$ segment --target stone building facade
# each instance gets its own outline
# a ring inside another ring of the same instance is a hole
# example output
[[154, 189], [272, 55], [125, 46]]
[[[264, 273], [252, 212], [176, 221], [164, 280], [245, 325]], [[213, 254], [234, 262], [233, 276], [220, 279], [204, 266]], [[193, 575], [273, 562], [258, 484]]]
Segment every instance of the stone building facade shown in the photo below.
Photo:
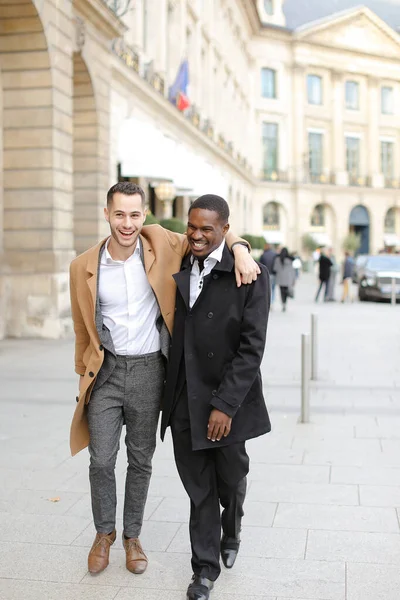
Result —
[[[210, 191], [224, 195], [230, 203], [233, 228], [239, 233], [265, 234], [266, 238], [300, 249], [302, 235], [308, 232], [339, 250], [349, 227], [361, 232], [373, 251], [400, 236], [399, 201], [400, 68], [398, 34], [369, 10], [360, 8], [293, 30], [286, 29], [284, 0], [10, 0], [0, 0], [0, 337], [13, 336], [60, 337], [70, 332], [68, 269], [71, 259], [107, 234], [103, 213], [106, 189], [120, 178], [138, 181], [146, 188], [150, 210], [158, 216], [184, 217], [192, 197]], [[185, 61], [189, 71], [188, 108], [180, 111], [168, 93]]]

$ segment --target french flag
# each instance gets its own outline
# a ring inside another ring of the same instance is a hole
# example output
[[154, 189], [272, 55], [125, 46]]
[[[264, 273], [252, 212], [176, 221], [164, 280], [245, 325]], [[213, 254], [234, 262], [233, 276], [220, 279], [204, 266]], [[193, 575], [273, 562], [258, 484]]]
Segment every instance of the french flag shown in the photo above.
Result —
[[170, 102], [174, 104], [180, 111], [183, 111], [190, 107], [190, 102], [187, 91], [189, 83], [189, 75], [188, 60], [184, 59], [180, 65], [176, 78], [174, 82], [169, 89], [169, 93], [168, 97]]

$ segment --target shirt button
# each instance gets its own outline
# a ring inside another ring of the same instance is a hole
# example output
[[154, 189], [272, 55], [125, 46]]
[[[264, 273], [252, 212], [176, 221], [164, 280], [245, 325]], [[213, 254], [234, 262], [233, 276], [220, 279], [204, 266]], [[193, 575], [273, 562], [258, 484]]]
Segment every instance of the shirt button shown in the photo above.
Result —
[[213, 279], [215, 279], [213, 280], [218, 279], [218, 275], [217, 274], [213, 274]]
[[209, 319], [213, 318], [214, 314], [213, 316], [213, 312], [209, 312], [207, 315], [207, 316]]
[[207, 356], [209, 357], [207, 358], [213, 358], [214, 354], [213, 352], [209, 352]]
[[89, 375], [90, 377], [94, 377], [94, 373], [91, 371], [90, 370]]
[[217, 394], [217, 390], [212, 390], [212, 396], [216, 396]]

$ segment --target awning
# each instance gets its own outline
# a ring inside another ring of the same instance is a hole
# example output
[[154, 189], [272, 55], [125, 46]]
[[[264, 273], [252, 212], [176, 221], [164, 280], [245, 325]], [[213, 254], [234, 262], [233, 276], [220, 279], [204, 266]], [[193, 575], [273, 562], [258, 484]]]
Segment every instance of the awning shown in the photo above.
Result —
[[325, 247], [333, 245], [331, 239], [327, 233], [323, 232], [310, 232], [311, 236], [320, 247]]
[[171, 167], [176, 149], [176, 145], [175, 141], [164, 135], [162, 131], [149, 121], [143, 121], [136, 118], [131, 118], [124, 121], [120, 130], [118, 148], [119, 161], [121, 166], [121, 175], [125, 177], [143, 177], [148, 179], [172, 181]]
[[283, 232], [279, 230], [275, 230], [267, 231], [269, 230], [264, 230], [263, 232], [263, 236], [265, 239], [267, 243], [274, 244], [282, 244], [284, 243], [284, 239]]
[[394, 233], [386, 233], [388, 234], [384, 234], [384, 245], [388, 247], [395, 247], [399, 246], [400, 248], [400, 237], [398, 236]]
[[121, 127], [118, 148], [121, 167], [121, 175], [125, 177], [143, 177], [148, 179], [172, 181], [176, 187], [178, 195], [187, 195], [195, 197], [208, 193], [212, 193], [227, 198], [228, 190], [228, 183], [223, 174], [200, 156], [191, 151], [183, 144], [167, 136], [150, 121], [142, 121], [135, 117], [126, 120]]

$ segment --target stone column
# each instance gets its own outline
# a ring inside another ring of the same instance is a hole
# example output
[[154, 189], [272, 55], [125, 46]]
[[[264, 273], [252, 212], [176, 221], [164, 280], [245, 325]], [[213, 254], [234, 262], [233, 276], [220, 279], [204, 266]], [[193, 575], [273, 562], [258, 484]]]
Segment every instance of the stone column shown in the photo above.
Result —
[[379, 188], [384, 187], [384, 176], [381, 172], [380, 157], [379, 121], [380, 107], [379, 87], [380, 83], [379, 79], [375, 77], [368, 77], [368, 121], [367, 144], [367, 167], [372, 187]]
[[48, 0], [48, 2], [27, 2], [24, 8], [29, 10], [29, 18], [25, 18], [21, 12], [21, 3], [10, 6], [5, 24], [10, 35], [3, 36], [0, 48], [0, 59], [3, 76], [4, 138], [4, 270], [3, 283], [7, 289], [5, 334], [14, 337], [60, 337], [70, 328], [69, 310], [68, 267], [73, 256], [72, 207], [72, 4]]
[[333, 97], [332, 130], [332, 162], [334, 181], [336, 185], [348, 185], [348, 174], [346, 170], [346, 149], [345, 144], [343, 119], [345, 102], [344, 87], [344, 76], [342, 72], [336, 71], [332, 71], [332, 93]]

